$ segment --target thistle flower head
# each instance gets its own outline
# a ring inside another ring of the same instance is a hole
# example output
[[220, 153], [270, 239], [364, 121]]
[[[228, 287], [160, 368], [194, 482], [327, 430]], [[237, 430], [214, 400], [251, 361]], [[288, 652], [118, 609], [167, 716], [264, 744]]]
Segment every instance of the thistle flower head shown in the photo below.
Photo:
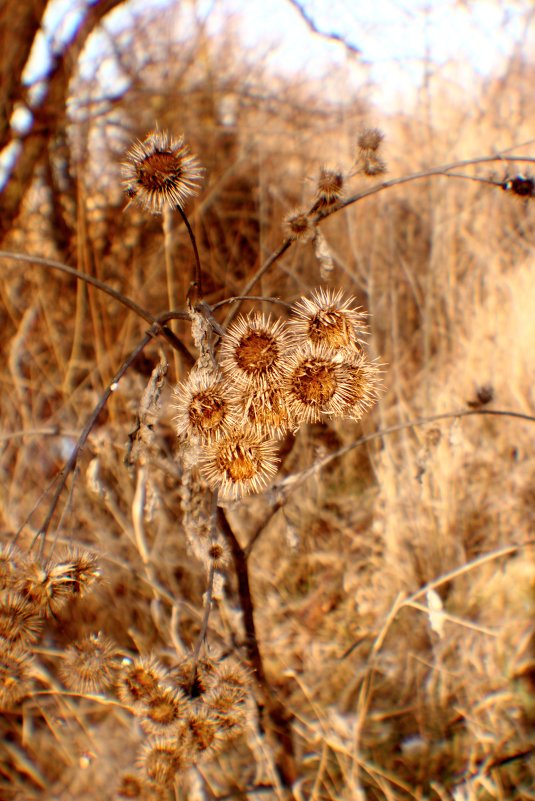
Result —
[[379, 153], [384, 137], [383, 133], [378, 128], [369, 128], [362, 130], [358, 137], [357, 145], [356, 171], [367, 176], [374, 176], [382, 174], [386, 172], [386, 165]]
[[350, 360], [346, 363], [347, 379], [347, 405], [343, 410], [342, 415], [358, 422], [364, 416], [380, 397], [381, 387], [381, 369], [379, 364], [368, 361], [364, 355], [359, 355]]
[[322, 166], [317, 182], [316, 189], [316, 198], [317, 204], [321, 207], [327, 207], [333, 205], [342, 197], [344, 184], [344, 178], [343, 173], [339, 170], [328, 169]]
[[262, 434], [267, 434], [272, 437], [277, 437], [292, 429], [293, 425], [289, 409], [284, 395], [280, 387], [270, 386], [266, 388], [258, 388], [241, 395], [239, 402], [243, 415], [249, 425]]
[[32, 681], [31, 677], [32, 669], [32, 662], [30, 656], [23, 646], [9, 642], [0, 638], [0, 709], [11, 709], [25, 697], [31, 689]]
[[278, 383], [282, 375], [282, 358], [288, 343], [288, 338], [283, 321], [272, 322], [261, 313], [253, 313], [246, 317], [240, 316], [231, 326], [222, 339], [220, 350], [220, 366], [229, 378], [243, 388], [264, 387]]
[[201, 461], [201, 469], [211, 488], [219, 488], [220, 496], [225, 499], [236, 499], [251, 492], [258, 492], [275, 474], [277, 467], [277, 447], [275, 441], [265, 439], [251, 428], [236, 427], [225, 436], [206, 449]]
[[203, 442], [210, 442], [223, 434], [234, 422], [232, 400], [220, 374], [196, 371], [191, 374], [186, 382], [180, 384], [175, 388], [173, 405], [177, 412], [175, 419], [178, 437], [184, 435], [188, 436], [197, 435]]
[[167, 672], [155, 657], [140, 656], [133, 659], [125, 659], [121, 667], [117, 684], [117, 689], [119, 697], [123, 703], [133, 706], [150, 701], [154, 694], [158, 692], [161, 683], [164, 679]]
[[173, 783], [176, 773], [189, 767], [193, 760], [193, 755], [188, 753], [175, 738], [154, 737], [147, 741], [142, 748], [138, 758], [138, 765], [142, 773], [150, 780], [160, 785], [169, 786]]
[[174, 207], [183, 206], [188, 199], [197, 194], [203, 171], [196, 156], [191, 154], [182, 137], [178, 138], [171, 137], [167, 132], [151, 132], [143, 141], [137, 141], [130, 149], [123, 164], [123, 184], [126, 194], [152, 213], [161, 213], [165, 206]]
[[510, 193], [522, 198], [535, 198], [535, 178], [532, 176], [526, 176], [519, 174], [511, 178], [506, 178], [502, 184], [502, 188]]
[[314, 238], [316, 228], [308, 212], [302, 209], [295, 209], [287, 214], [283, 222], [283, 227], [285, 235], [290, 239], [299, 241], [304, 243]]
[[169, 734], [170, 730], [183, 718], [186, 712], [186, 697], [179, 689], [160, 686], [141, 705], [136, 711], [143, 729], [150, 734]]
[[193, 699], [201, 698], [209, 688], [213, 682], [215, 674], [216, 664], [215, 660], [207, 657], [196, 660], [188, 656], [182, 660], [169, 671], [169, 682], [171, 686], [178, 688], [187, 696]]
[[314, 346], [326, 346], [337, 352], [351, 354], [360, 351], [363, 344], [363, 337], [366, 333], [365, 316], [354, 304], [354, 298], [343, 298], [342, 291], [325, 290], [321, 288], [314, 292], [310, 298], [302, 298], [293, 307], [293, 316], [290, 322], [290, 329], [297, 341], [301, 343], [308, 343]]
[[116, 672], [118, 650], [114, 642], [100, 633], [92, 634], [67, 647], [64, 653], [64, 659], [59, 671], [65, 685], [76, 692], [85, 693], [98, 693], [111, 684], [115, 678]]
[[41, 631], [42, 621], [35, 608], [22, 596], [14, 592], [5, 591], [0, 593], [0, 637], [7, 641], [28, 644], [37, 640]]
[[332, 415], [341, 415], [350, 398], [348, 373], [343, 359], [338, 355], [333, 355], [330, 349], [323, 345], [318, 347], [306, 346], [295, 351], [288, 360], [288, 368], [285, 383], [285, 389], [288, 394], [288, 404], [297, 423], [309, 423], [318, 422], [323, 414]]

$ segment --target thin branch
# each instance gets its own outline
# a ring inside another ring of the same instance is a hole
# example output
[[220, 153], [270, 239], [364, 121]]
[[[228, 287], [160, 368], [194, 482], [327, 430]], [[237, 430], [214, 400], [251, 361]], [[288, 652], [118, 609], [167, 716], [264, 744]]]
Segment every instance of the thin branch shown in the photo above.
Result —
[[180, 205], [176, 206], [185, 224], [191, 243], [194, 255], [195, 263], [193, 285], [196, 289], [199, 298], [202, 299], [203, 295], [201, 263], [195, 236], [188, 219], [184, 211]]
[[70, 456], [59, 475], [59, 480], [47, 514], [32, 543], [32, 548], [38, 538], [42, 538], [41, 545], [41, 553], [43, 549], [47, 532], [53, 518], [62, 492], [67, 482], [69, 476], [76, 466], [79, 455], [86, 442], [93, 427], [111, 395], [117, 388], [118, 383], [140, 353], [159, 331], [159, 325], [157, 322], [143, 337], [134, 349], [124, 361], [113, 378], [107, 386], [86, 423]]
[[7, 258], [28, 263], [33, 263], [65, 273], [93, 286], [112, 297], [124, 306], [134, 312], [140, 317], [150, 324], [158, 326], [157, 333], [163, 335], [172, 347], [188, 357], [191, 364], [192, 362], [191, 356], [183, 344], [170, 329], [165, 326], [161, 325], [160, 319], [190, 319], [187, 312], [174, 311], [170, 317], [166, 317], [167, 312], [156, 317], [127, 296], [94, 277], [73, 268], [60, 262], [26, 254], [22, 254], [0, 250], [0, 258]]
[[352, 55], [361, 56], [362, 52], [359, 48], [351, 43], [343, 36], [333, 31], [322, 31], [316, 24], [312, 18], [307, 12], [301, 3], [297, 2], [297, 0], [288, 0], [289, 3], [295, 8], [311, 31], [321, 37], [343, 45], [344, 48]]
[[302, 485], [308, 478], [322, 470], [330, 463], [362, 445], [400, 431], [425, 425], [442, 420], [453, 419], [477, 415], [502, 416], [524, 420], [530, 422], [535, 422], [535, 416], [508, 410], [479, 409], [475, 410], [461, 410], [424, 417], [391, 426], [361, 437], [318, 460], [309, 467], [298, 473], [294, 473], [265, 490], [264, 494], [271, 497], [269, 514], [262, 522], [250, 539], [244, 550], [247, 559], [255, 544], [264, 532], [274, 515], [284, 506], [290, 493]]

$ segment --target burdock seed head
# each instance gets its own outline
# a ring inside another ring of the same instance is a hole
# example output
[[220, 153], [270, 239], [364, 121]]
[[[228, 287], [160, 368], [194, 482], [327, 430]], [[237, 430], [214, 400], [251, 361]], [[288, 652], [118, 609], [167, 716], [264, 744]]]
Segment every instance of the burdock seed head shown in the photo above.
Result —
[[328, 169], [322, 166], [317, 182], [316, 191], [316, 200], [319, 207], [327, 207], [333, 205], [342, 197], [344, 184], [344, 178], [343, 173], [339, 170]]
[[120, 699], [123, 703], [133, 706], [149, 702], [152, 697], [159, 692], [160, 685], [168, 672], [154, 656], [139, 656], [132, 659], [123, 660], [117, 683], [117, 691]]
[[193, 435], [199, 436], [202, 442], [209, 442], [215, 440], [231, 427], [234, 422], [233, 408], [231, 398], [220, 374], [196, 371], [189, 376], [188, 380], [175, 388], [173, 405], [177, 412], [175, 419], [178, 436], [186, 435], [189, 439]]
[[386, 172], [386, 165], [379, 153], [384, 137], [383, 133], [378, 128], [366, 128], [358, 135], [357, 143], [356, 172], [368, 176], [374, 176], [382, 174]]
[[64, 659], [59, 672], [64, 683], [68, 688], [81, 693], [99, 693], [113, 682], [116, 672], [118, 650], [114, 642], [100, 633], [92, 634], [65, 648]]
[[322, 345], [331, 348], [334, 352], [353, 354], [360, 351], [364, 343], [363, 339], [367, 332], [365, 323], [366, 315], [356, 306], [353, 298], [344, 299], [342, 291], [325, 290], [321, 288], [315, 291], [310, 298], [302, 298], [294, 305], [289, 326], [291, 331], [298, 343], [316, 346]]
[[347, 361], [345, 366], [348, 380], [348, 391], [347, 396], [348, 402], [342, 413], [344, 417], [359, 421], [379, 399], [382, 387], [381, 380], [381, 366], [368, 360], [364, 355], [359, 355]]
[[287, 214], [284, 219], [283, 226], [284, 232], [289, 239], [296, 240], [303, 243], [312, 240], [314, 237], [316, 228], [308, 212], [302, 209], [295, 209]]
[[123, 164], [123, 186], [128, 197], [136, 201], [145, 209], [154, 213], [161, 213], [165, 206], [174, 207], [179, 206], [183, 207], [187, 200], [198, 193], [199, 185], [203, 175], [203, 171], [196, 156], [190, 152], [182, 137], [178, 138], [171, 137], [167, 132], [151, 132], [143, 141], [138, 140], [130, 149]]
[[252, 313], [246, 317], [240, 316], [232, 325], [222, 339], [220, 350], [220, 364], [222, 369], [233, 382], [245, 389], [265, 387], [279, 383], [282, 375], [282, 360], [288, 344], [288, 337], [283, 320], [273, 322], [260, 313]]
[[265, 439], [250, 427], [236, 427], [225, 436], [206, 449], [201, 461], [201, 470], [212, 489], [219, 488], [220, 496], [225, 499], [237, 499], [252, 492], [257, 492], [266, 485], [277, 471], [277, 445], [275, 441]]
[[323, 415], [341, 416], [350, 399], [350, 377], [346, 368], [345, 361], [340, 355], [333, 355], [332, 350], [323, 345], [318, 347], [306, 346], [297, 350], [289, 357], [285, 385], [290, 409], [297, 424], [318, 422]]

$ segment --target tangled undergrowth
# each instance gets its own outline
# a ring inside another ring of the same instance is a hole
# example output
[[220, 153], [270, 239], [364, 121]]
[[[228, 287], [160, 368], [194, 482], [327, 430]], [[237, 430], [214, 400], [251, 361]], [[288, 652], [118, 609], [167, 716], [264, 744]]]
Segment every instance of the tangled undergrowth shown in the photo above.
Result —
[[[61, 421], [58, 444], [37, 453], [31, 506], [7, 513], [0, 555], [0, 794], [7, 799], [221, 799], [233, 797], [292, 799], [529, 799], [535, 775], [531, 734], [535, 719], [533, 610], [535, 606], [532, 385], [527, 382], [534, 334], [528, 266], [496, 283], [494, 318], [484, 313], [463, 331], [463, 349], [486, 369], [503, 351], [494, 331], [522, 330], [508, 373], [474, 387], [474, 374], [460, 375], [455, 345], [434, 368], [431, 412], [417, 385], [392, 379], [399, 397], [388, 405], [389, 372], [400, 370], [414, 343], [389, 368], [370, 355], [368, 317], [352, 294], [337, 286], [340, 259], [321, 228], [362, 200], [415, 179], [449, 176], [475, 183], [475, 177], [454, 172], [495, 158], [476, 159], [348, 191], [351, 180], [369, 181], [385, 174], [384, 137], [375, 127], [362, 129], [349, 168], [320, 166], [310, 204], [295, 207], [283, 218], [284, 243], [245, 281], [240, 294], [207, 300], [218, 282], [208, 269], [210, 247], [199, 242], [184, 208], [198, 193], [206, 172], [184, 141], [159, 130], [132, 146], [123, 165], [123, 186], [130, 208], [161, 215], [169, 309], [153, 314], [100, 277], [32, 255], [2, 253], [65, 272], [139, 315], [150, 328], [112, 369], [101, 352], [96, 393], [81, 382], [72, 397], [83, 400], [83, 416], [72, 436]], [[266, 276], [292, 249], [311, 253], [316, 288], [284, 299]], [[171, 216], [176, 210], [185, 229], [192, 252], [192, 275], [178, 309], [173, 307]], [[534, 196], [532, 177], [520, 173], [476, 178], [489, 194], [500, 188], [526, 205]], [[24, 400], [24, 330], [13, 337], [10, 365]], [[357, 429], [380, 400], [374, 433]], [[4, 474], [19, 475], [16, 457], [7, 450]], [[426, 340], [430, 364], [439, 352], [434, 330]], [[176, 380], [169, 388], [167, 352], [174, 354]], [[451, 397], [464, 393], [464, 406], [451, 409]], [[21, 502], [14, 480], [10, 510]]]

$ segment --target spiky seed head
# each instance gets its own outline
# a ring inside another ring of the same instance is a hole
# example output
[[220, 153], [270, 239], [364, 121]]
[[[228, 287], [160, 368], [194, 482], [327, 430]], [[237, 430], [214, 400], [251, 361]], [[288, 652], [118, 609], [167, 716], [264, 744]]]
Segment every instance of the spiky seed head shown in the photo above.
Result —
[[64, 659], [59, 670], [60, 675], [65, 685], [73, 691], [83, 693], [99, 693], [113, 682], [116, 675], [118, 650], [114, 642], [100, 633], [91, 634], [66, 648], [64, 652]]
[[510, 193], [522, 198], [535, 198], [535, 178], [532, 176], [517, 175], [511, 178], [506, 178], [502, 184], [502, 188]]
[[177, 723], [185, 716], [187, 703], [185, 694], [178, 688], [159, 686], [150, 697], [135, 710], [139, 718], [142, 728], [149, 734], [169, 735], [170, 729], [176, 727]]
[[321, 167], [316, 189], [316, 198], [317, 204], [321, 207], [327, 207], [333, 205], [342, 197], [344, 184], [344, 178], [343, 173], [339, 170], [328, 169], [325, 167]]
[[52, 559], [43, 564], [37, 559], [31, 556], [27, 560], [25, 570], [21, 574], [16, 584], [17, 591], [31, 605], [40, 612], [46, 615], [56, 615], [68, 600], [71, 594], [72, 578], [64, 576], [61, 570], [58, 576], [55, 569], [57, 564], [56, 560]]
[[34, 607], [22, 596], [15, 592], [0, 592], [0, 637], [7, 641], [28, 644], [36, 641], [39, 637], [42, 626], [42, 620]]
[[161, 213], [164, 207], [184, 206], [187, 200], [198, 193], [199, 185], [203, 175], [203, 171], [196, 156], [191, 153], [184, 141], [183, 137], [175, 138], [164, 132], [157, 131], [151, 133], [142, 141], [137, 141], [130, 149], [123, 164], [123, 184], [126, 194], [147, 210], [156, 213]]
[[264, 388], [259, 388], [240, 394], [239, 403], [243, 417], [249, 425], [262, 434], [266, 434], [272, 437], [279, 437], [293, 428], [290, 412], [284, 395], [278, 386], [271, 386]]
[[16, 706], [32, 690], [32, 661], [30, 656], [22, 645], [9, 642], [0, 638], [0, 709], [8, 710]]
[[176, 739], [161, 737], [153, 737], [144, 744], [138, 757], [138, 764], [143, 774], [150, 780], [160, 785], [169, 786], [173, 783], [175, 775], [180, 771], [184, 770], [191, 766], [193, 759]]
[[235, 415], [232, 400], [228, 389], [219, 373], [209, 373], [196, 371], [189, 376], [187, 381], [178, 385], [175, 389], [173, 406], [177, 411], [175, 418], [177, 433], [179, 437], [184, 435], [189, 438], [193, 435], [200, 437], [202, 442], [211, 442], [223, 434], [235, 421]]
[[132, 799], [141, 798], [143, 791], [143, 783], [139, 777], [130, 773], [126, 773], [122, 776], [117, 792], [117, 797], [121, 799]]
[[283, 227], [286, 237], [290, 239], [299, 241], [304, 243], [310, 241], [314, 238], [316, 228], [310, 216], [306, 210], [300, 209], [295, 209], [287, 214], [283, 222]]
[[285, 386], [288, 396], [288, 402], [296, 423], [309, 423], [318, 422], [322, 415], [341, 415], [348, 402], [349, 395], [348, 375], [343, 358], [339, 355], [333, 355], [331, 350], [322, 345], [316, 348], [305, 346], [294, 353], [289, 360]]
[[168, 680], [170, 686], [178, 688], [190, 699], [197, 699], [202, 697], [212, 685], [214, 680], [216, 664], [216, 660], [209, 657], [201, 658], [194, 660], [192, 656], [188, 656], [183, 659], [177, 664], [170, 669]]
[[366, 316], [355, 304], [354, 298], [344, 298], [342, 291], [319, 288], [308, 298], [301, 298], [293, 307], [289, 328], [296, 342], [316, 346], [325, 346], [337, 352], [353, 355], [361, 350], [367, 330], [365, 322]]
[[347, 361], [345, 365], [348, 382], [347, 404], [342, 413], [344, 417], [359, 421], [379, 399], [381, 392], [381, 366], [374, 362], [370, 362], [365, 356], [361, 355]]
[[84, 597], [88, 589], [100, 576], [98, 556], [94, 553], [77, 548], [71, 548], [61, 557], [59, 562], [50, 566], [49, 571], [51, 580], [57, 584], [64, 583], [72, 596]]
[[364, 128], [359, 134], [357, 140], [357, 146], [360, 152], [361, 151], [377, 152], [380, 147], [384, 139], [384, 134], [377, 128]]
[[277, 442], [264, 438], [249, 427], [236, 427], [227, 435], [212, 445], [207, 447], [201, 459], [200, 467], [211, 489], [218, 488], [222, 499], [237, 499], [252, 492], [257, 492], [264, 487], [277, 471]]
[[282, 374], [281, 361], [288, 344], [288, 338], [284, 321], [273, 321], [260, 313], [252, 313], [246, 317], [240, 316], [231, 326], [222, 339], [219, 354], [221, 368], [233, 382], [244, 388], [264, 387], [279, 382]]
[[117, 690], [120, 700], [127, 705], [134, 706], [149, 702], [153, 695], [157, 694], [161, 683], [165, 679], [167, 672], [161, 663], [153, 656], [140, 656], [133, 659], [125, 659], [121, 665], [117, 683]]
[[206, 558], [208, 565], [217, 571], [226, 568], [230, 561], [229, 549], [227, 543], [220, 537], [219, 537], [206, 541]]
[[218, 722], [209, 709], [204, 706], [193, 707], [192, 706], [186, 720], [180, 725], [178, 735], [178, 740], [183, 742], [188, 751], [204, 754], [208, 751], [212, 752], [217, 749]]
[[20, 575], [24, 572], [26, 561], [24, 554], [15, 547], [10, 544], [4, 544], [0, 549], [0, 588], [5, 590], [13, 588], [17, 585]]

